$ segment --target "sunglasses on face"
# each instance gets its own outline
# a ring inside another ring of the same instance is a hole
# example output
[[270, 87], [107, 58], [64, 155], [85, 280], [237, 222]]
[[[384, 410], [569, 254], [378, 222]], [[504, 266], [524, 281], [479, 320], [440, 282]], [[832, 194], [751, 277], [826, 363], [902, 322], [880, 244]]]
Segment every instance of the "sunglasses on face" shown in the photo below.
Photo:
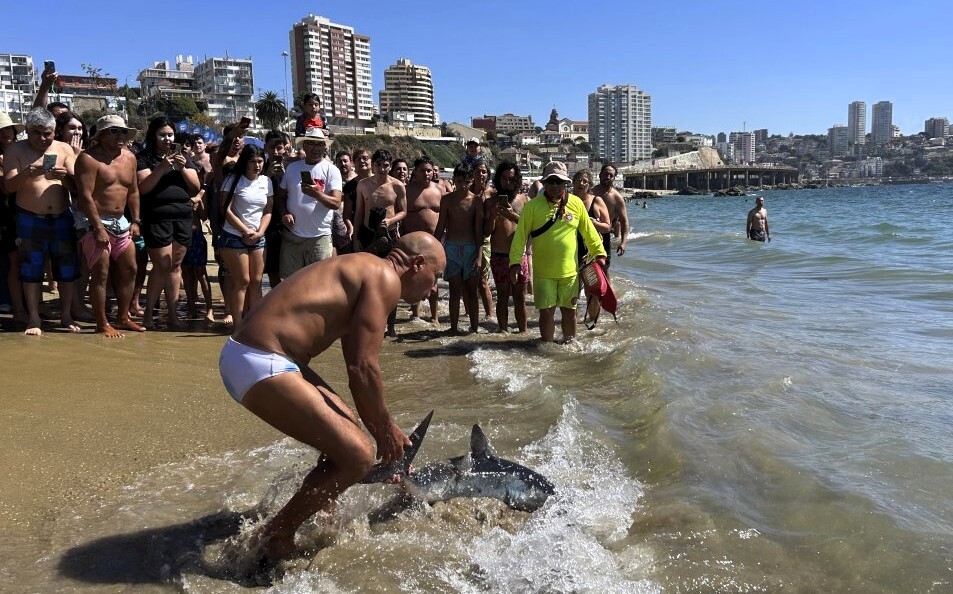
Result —
[[108, 128], [107, 131], [110, 134], [115, 136], [124, 135], [126, 134], [126, 130], [121, 128]]

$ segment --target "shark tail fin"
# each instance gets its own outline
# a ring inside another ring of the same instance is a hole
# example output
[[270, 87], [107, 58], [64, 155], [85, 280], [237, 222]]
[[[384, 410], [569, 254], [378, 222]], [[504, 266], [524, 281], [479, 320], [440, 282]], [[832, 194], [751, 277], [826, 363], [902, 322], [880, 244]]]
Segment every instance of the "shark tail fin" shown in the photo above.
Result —
[[413, 431], [409, 437], [411, 445], [404, 448], [404, 454], [402, 459], [398, 462], [386, 466], [381, 463], [374, 465], [367, 475], [360, 482], [364, 484], [379, 483], [395, 475], [407, 476], [410, 465], [417, 454], [429, 427], [434, 412], [432, 409], [430, 412]]

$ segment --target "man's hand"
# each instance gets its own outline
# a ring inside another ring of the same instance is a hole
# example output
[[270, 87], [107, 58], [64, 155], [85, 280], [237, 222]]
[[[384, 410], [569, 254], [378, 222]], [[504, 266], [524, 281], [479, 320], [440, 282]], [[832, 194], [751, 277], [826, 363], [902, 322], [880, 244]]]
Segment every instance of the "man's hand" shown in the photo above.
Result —
[[286, 227], [290, 227], [294, 226], [295, 222], [294, 216], [290, 213], [287, 213], [282, 216], [282, 224], [286, 226]]
[[316, 185], [310, 185], [302, 184], [301, 189], [303, 194], [313, 198], [316, 200], [318, 199], [318, 189]]
[[46, 172], [47, 179], [60, 180], [64, 179], [67, 175], [67, 169], [64, 167], [53, 167]]
[[54, 70], [43, 70], [41, 77], [41, 83], [46, 86], [51, 88], [58, 78], [58, 73]]
[[394, 423], [392, 418], [388, 417], [387, 421], [381, 426], [368, 426], [377, 443], [377, 455], [385, 465], [394, 463], [402, 459], [404, 447], [412, 445], [411, 441], [398, 426]]
[[596, 262], [604, 269], [606, 268], [606, 264], [607, 260], [605, 256], [597, 256], [596, 258]]
[[617, 248], [616, 252], [618, 256], [623, 256], [626, 250], [626, 247], [624, 243], [620, 243], [620, 244]]
[[105, 248], [108, 246], [109, 242], [108, 234], [103, 226], [98, 226], [100, 227], [94, 228], [94, 236], [97, 246], [101, 248]]

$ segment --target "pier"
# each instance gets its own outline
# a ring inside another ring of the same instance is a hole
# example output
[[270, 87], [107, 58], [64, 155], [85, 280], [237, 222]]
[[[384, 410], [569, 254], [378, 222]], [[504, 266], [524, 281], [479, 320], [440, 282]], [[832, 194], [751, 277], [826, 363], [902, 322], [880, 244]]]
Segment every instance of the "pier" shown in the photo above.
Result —
[[621, 167], [618, 172], [623, 178], [623, 187], [642, 190], [682, 190], [690, 187], [700, 191], [709, 192], [727, 189], [734, 186], [756, 187], [799, 184], [799, 171], [792, 167], [773, 165], [739, 165], [729, 166], [725, 165], [702, 168], [693, 165], [685, 168], [670, 167], [651, 169], [628, 167]]

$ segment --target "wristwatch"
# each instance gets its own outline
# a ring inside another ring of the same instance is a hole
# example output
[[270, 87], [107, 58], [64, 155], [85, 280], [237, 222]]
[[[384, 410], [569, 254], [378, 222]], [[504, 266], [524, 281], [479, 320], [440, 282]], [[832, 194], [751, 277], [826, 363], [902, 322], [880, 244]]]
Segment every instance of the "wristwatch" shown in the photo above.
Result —
[[131, 224], [136, 224], [137, 226], [141, 226], [141, 220], [139, 219], [135, 219], [131, 221]]

